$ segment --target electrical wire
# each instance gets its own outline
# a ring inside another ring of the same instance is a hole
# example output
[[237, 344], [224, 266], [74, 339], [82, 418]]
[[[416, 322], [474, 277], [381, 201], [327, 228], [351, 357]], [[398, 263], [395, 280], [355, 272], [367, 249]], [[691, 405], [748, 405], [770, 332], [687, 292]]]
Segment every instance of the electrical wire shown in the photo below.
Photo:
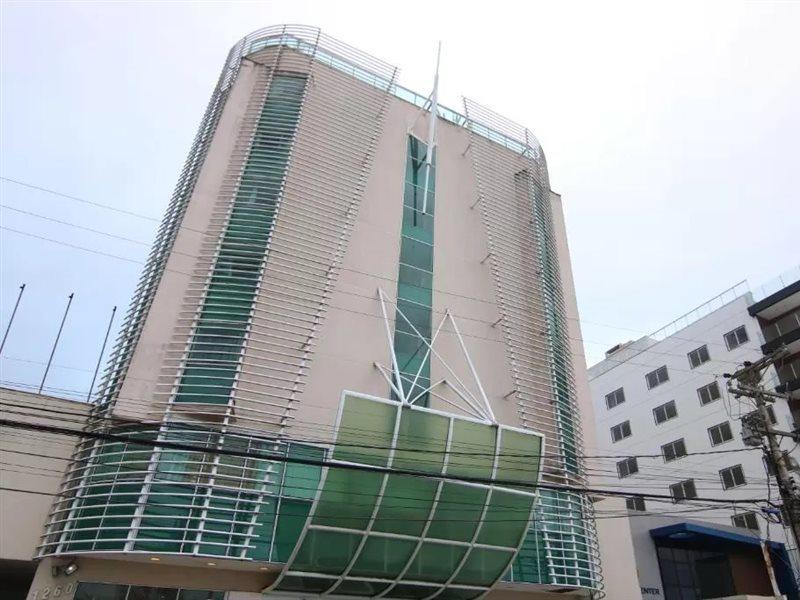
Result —
[[[236, 456], [242, 458], [256, 458], [271, 461], [300, 464], [323, 467], [324, 466], [352, 470], [385, 474], [404, 475], [440, 480], [482, 484], [487, 485], [503, 485], [519, 488], [585, 493], [609, 496], [652, 498], [672, 500], [672, 495], [634, 492], [624, 492], [564, 484], [530, 483], [525, 481], [440, 474], [435, 475], [422, 471], [382, 467], [364, 464], [342, 463], [326, 460], [319, 460], [256, 452], [239, 451], [232, 449], [216, 449], [165, 440], [153, 441], [134, 438], [129, 436], [91, 431], [80, 431], [58, 426], [29, 423], [0, 418], [0, 426], [4, 426], [43, 433], [48, 433], [106, 441], [119, 442], [155, 448], [159, 447], [172, 449], [206, 453], [223, 456]], [[692, 498], [702, 502], [729, 504], [754, 504], [766, 502], [766, 498], [748, 499], [698, 498]]]

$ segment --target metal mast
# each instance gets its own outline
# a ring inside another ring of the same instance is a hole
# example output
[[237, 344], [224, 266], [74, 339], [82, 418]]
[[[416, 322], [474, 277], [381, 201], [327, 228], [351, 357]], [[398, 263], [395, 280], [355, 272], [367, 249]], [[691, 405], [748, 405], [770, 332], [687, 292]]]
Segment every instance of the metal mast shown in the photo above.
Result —
[[436, 66], [432, 93], [430, 98], [431, 100], [429, 120], [427, 149], [425, 163], [426, 169], [423, 196], [422, 212], [427, 214], [427, 200], [433, 156], [434, 147], [436, 142], [436, 126], [438, 115], [438, 93], [439, 69], [441, 50], [441, 42], [439, 42], [437, 52]]

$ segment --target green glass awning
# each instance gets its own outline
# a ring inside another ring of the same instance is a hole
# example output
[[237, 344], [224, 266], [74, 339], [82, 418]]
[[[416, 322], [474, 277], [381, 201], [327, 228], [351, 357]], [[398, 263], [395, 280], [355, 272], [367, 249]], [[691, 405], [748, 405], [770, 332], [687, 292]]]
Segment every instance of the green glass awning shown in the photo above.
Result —
[[[477, 421], [430, 409], [347, 392], [343, 393], [330, 465], [324, 468], [320, 488], [286, 567], [269, 591], [410, 599], [433, 598], [467, 600], [481, 596], [502, 577], [515, 557], [530, 524], [535, 497], [533, 485], [539, 481], [543, 437], [538, 433]], [[489, 479], [513, 483], [495, 485], [484, 482]]]

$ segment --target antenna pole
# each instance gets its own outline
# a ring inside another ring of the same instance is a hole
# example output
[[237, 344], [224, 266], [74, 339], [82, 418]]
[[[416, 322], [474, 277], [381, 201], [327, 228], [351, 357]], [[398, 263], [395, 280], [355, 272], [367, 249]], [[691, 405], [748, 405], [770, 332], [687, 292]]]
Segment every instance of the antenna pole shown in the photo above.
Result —
[[435, 75], [433, 89], [431, 96], [431, 103], [429, 119], [428, 140], [425, 163], [426, 167], [425, 182], [423, 192], [423, 197], [422, 210], [423, 214], [427, 213], [427, 199], [429, 187], [433, 155], [436, 137], [436, 126], [438, 115], [438, 93], [439, 69], [441, 50], [441, 40], [438, 44]]
[[59, 329], [44, 372], [42, 380], [37, 393], [41, 394], [57, 347], [69, 310], [75, 293], [71, 293], [68, 297], [68, 302], [63, 316], [60, 325]]
[[2, 339], [2, 342], [0, 342], [0, 352], [1, 354], [4, 347], [13, 322], [22, 296], [26, 286], [24, 282], [20, 287], [17, 299], [11, 314], [10, 319]]
[[117, 308], [115, 305], [112, 309], [111, 315], [102, 345], [101, 349], [91, 382], [87, 397], [87, 401], [90, 401], [93, 390], [105, 350]]

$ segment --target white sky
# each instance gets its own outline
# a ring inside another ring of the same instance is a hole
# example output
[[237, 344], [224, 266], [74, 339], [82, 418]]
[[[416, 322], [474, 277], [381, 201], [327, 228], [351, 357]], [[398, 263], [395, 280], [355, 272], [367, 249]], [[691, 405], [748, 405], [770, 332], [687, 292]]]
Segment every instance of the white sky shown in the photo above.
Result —
[[[229, 47], [247, 32], [274, 23], [308, 23], [401, 68], [400, 83], [426, 94], [431, 84], [436, 41], [443, 40], [441, 99], [459, 111], [464, 94], [529, 127], [539, 137], [548, 159], [552, 188], [563, 195], [587, 354], [591, 365], [611, 344], [652, 331], [746, 277], [757, 285], [800, 262], [800, 152], [800, 2], [483, 2], [138, 2], [1, 2], [0, 175], [160, 218]], [[5, 328], [20, 282], [28, 286], [0, 366], [0, 381], [38, 385], [69, 292], [77, 294], [47, 385], [68, 390], [87, 389], [112, 304], [124, 312], [142, 266], [1, 230], [0, 325]], [[144, 260], [156, 223], [101, 210], [1, 181], [2, 204], [142, 241], [137, 245], [3, 209], [1, 225], [135, 260]]]

